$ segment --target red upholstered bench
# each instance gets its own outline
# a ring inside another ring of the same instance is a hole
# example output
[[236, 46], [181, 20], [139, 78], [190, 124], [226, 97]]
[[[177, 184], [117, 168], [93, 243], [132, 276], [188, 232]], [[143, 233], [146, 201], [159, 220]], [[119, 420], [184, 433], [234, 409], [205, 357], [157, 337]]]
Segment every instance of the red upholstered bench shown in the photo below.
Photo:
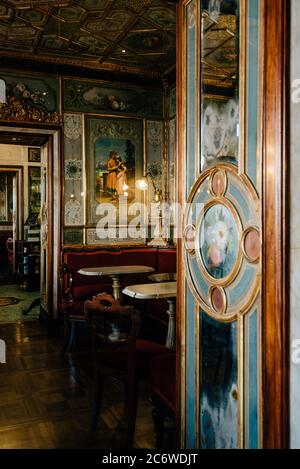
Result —
[[[85, 276], [78, 273], [80, 269], [88, 267], [95, 267], [123, 265], [144, 265], [153, 267], [156, 273], [172, 272], [176, 271], [176, 249], [163, 249], [142, 247], [136, 248], [124, 248], [116, 250], [101, 249], [101, 250], [85, 250], [77, 251], [65, 249], [62, 254], [61, 281], [61, 309], [65, 319], [65, 350], [69, 341], [69, 349], [72, 345], [73, 335], [66, 322], [74, 321], [74, 324], [79, 321], [85, 321], [84, 312], [84, 303], [87, 299], [91, 299], [93, 296], [102, 292], [112, 293], [112, 283], [110, 277]], [[153, 303], [147, 302], [146, 307], [148, 315], [165, 324], [169, 321], [166, 312], [168, 303], [156, 301]], [[128, 285], [146, 283], [150, 282], [149, 278], [149, 274], [127, 275], [122, 279], [123, 287]]]

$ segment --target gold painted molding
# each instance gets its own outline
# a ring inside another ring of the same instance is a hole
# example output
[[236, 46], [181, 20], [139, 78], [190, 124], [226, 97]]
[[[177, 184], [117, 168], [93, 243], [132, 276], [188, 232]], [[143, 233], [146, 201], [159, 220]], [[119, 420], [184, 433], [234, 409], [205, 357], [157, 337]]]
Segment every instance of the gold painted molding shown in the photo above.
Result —
[[36, 107], [26, 104], [21, 100], [15, 97], [7, 97], [7, 104], [0, 104], [0, 121], [24, 122], [37, 123], [56, 125], [62, 125], [62, 115], [56, 112], [52, 113], [48, 113]]

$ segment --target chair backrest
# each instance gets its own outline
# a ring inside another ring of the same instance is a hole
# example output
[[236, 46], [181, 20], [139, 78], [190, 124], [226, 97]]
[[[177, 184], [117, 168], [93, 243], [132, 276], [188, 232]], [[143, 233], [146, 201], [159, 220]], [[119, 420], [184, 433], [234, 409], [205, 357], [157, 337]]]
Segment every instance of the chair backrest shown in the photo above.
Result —
[[92, 336], [92, 345], [94, 349], [98, 346], [105, 349], [116, 349], [120, 346], [127, 350], [134, 351], [136, 339], [140, 329], [140, 313], [131, 306], [123, 305], [119, 301], [114, 299], [112, 296], [102, 292], [101, 294], [94, 296], [92, 300], [87, 300], [84, 305], [85, 316], [90, 327]]
[[6, 243], [7, 253], [9, 262], [12, 262], [13, 260], [14, 251], [13, 248], [13, 240], [10, 236], [8, 239], [7, 237]]

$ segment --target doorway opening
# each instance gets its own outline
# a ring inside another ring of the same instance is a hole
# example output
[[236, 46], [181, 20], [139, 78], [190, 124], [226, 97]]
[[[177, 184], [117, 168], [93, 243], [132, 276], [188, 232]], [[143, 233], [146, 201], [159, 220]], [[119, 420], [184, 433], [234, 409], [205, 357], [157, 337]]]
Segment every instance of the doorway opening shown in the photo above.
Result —
[[[0, 128], [0, 324], [35, 320], [39, 318], [53, 319], [55, 312], [53, 307], [57, 293], [57, 268], [60, 249], [56, 248], [57, 255], [53, 255], [54, 243], [52, 234], [55, 215], [53, 211], [54, 200], [53, 193], [54, 167], [58, 175], [58, 131], [42, 129], [6, 128], [4, 126]], [[55, 221], [57, 225], [55, 232], [59, 232], [61, 219], [57, 216]], [[59, 198], [59, 192], [56, 187], [55, 192]], [[53, 162], [54, 148], [56, 163]], [[60, 184], [56, 178], [56, 184]]]
[[17, 208], [15, 205], [16, 200], [15, 196], [18, 174], [17, 170], [10, 169], [0, 166], [0, 285], [7, 284], [11, 284], [16, 282], [15, 255], [15, 250], [16, 232], [18, 228], [18, 221], [16, 216], [15, 216]]

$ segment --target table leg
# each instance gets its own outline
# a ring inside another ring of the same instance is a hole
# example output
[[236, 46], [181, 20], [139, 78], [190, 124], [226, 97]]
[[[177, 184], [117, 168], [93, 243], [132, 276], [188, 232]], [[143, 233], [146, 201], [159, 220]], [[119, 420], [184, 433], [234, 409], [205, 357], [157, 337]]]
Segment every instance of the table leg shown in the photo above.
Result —
[[167, 312], [169, 316], [168, 332], [167, 334], [166, 347], [172, 350], [175, 350], [176, 344], [176, 302], [174, 299], [170, 299], [168, 300], [167, 301], [169, 306]]
[[[112, 282], [113, 291], [113, 295], [116, 300], [121, 301], [122, 296], [121, 285], [120, 277], [117, 275], [113, 275], [115, 276], [111, 276]], [[118, 321], [111, 323], [112, 332], [109, 336], [110, 341], [119, 340], [122, 333], [119, 326]]]
[[120, 301], [122, 299], [121, 284], [120, 277], [117, 275], [113, 275], [115, 276], [111, 276], [113, 282], [112, 283], [113, 291], [113, 295], [115, 299]]

